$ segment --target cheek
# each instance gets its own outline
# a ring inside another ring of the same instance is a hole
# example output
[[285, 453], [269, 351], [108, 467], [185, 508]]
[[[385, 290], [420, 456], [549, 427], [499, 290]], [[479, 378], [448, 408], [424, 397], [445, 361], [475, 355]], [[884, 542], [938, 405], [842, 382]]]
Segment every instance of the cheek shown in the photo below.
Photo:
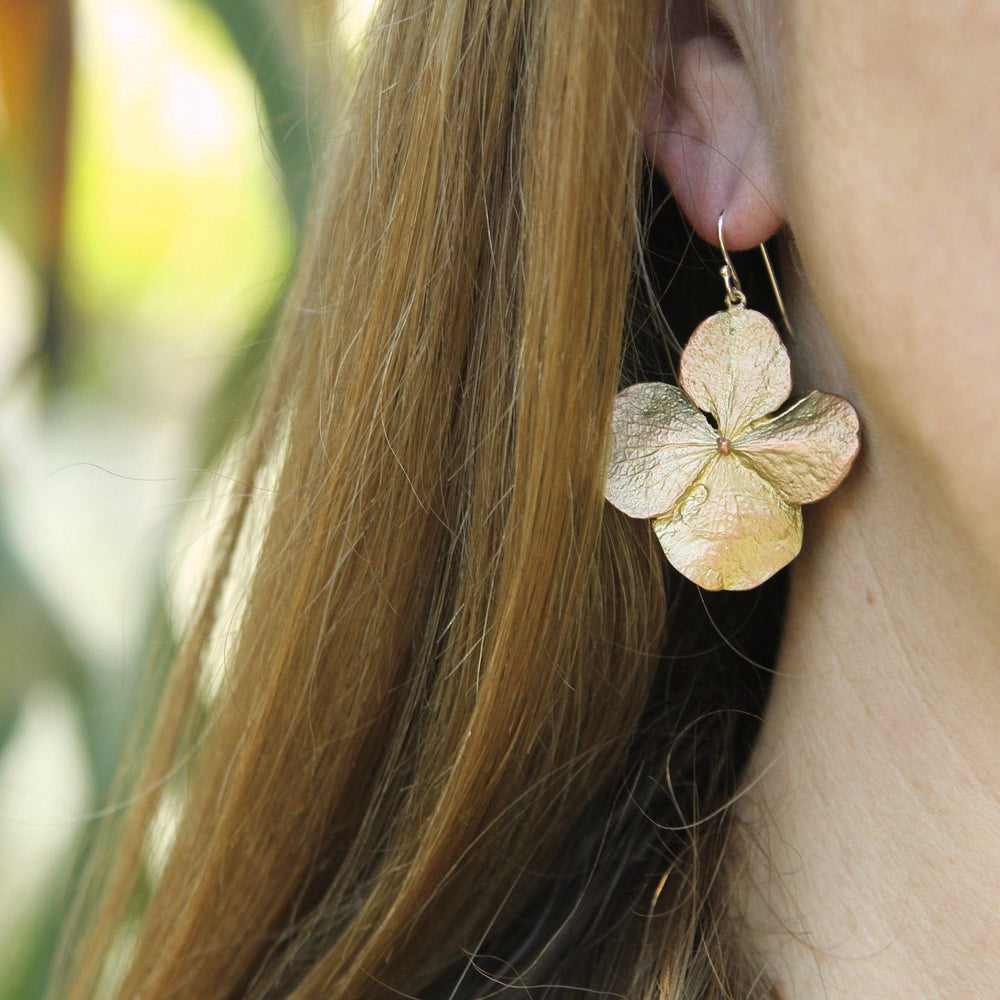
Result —
[[782, 34], [781, 143], [787, 154], [784, 169], [790, 220], [819, 305], [870, 411], [891, 422], [923, 458], [926, 468], [980, 547], [987, 546], [1000, 566], [1000, 528], [993, 523], [994, 498], [1000, 495], [1000, 100], [1000, 3], [844, 0], [788, 0]]

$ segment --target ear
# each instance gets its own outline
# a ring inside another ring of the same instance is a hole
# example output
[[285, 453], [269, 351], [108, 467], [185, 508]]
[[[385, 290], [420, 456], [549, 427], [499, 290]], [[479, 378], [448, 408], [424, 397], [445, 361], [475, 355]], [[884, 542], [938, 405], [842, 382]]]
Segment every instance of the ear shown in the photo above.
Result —
[[759, 110], [747, 63], [733, 44], [706, 32], [674, 43], [668, 66], [663, 43], [651, 76], [644, 111], [645, 148], [649, 157], [667, 182], [687, 218], [699, 236], [714, 245], [718, 244], [717, 225], [720, 213], [725, 212], [725, 237], [727, 248], [734, 250], [749, 249], [773, 235], [785, 220], [775, 159]]

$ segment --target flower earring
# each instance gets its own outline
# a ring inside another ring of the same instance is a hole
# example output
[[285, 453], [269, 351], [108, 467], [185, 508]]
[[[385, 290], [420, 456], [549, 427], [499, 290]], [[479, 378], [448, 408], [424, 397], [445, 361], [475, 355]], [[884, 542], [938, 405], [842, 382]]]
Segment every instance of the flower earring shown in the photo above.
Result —
[[725, 263], [720, 272], [726, 287], [725, 309], [702, 322], [692, 334], [680, 358], [678, 384], [642, 383], [625, 388], [615, 400], [606, 497], [616, 507], [632, 518], [655, 518], [653, 528], [670, 563], [687, 578], [706, 590], [746, 590], [758, 586], [793, 559], [802, 547], [802, 505], [824, 498], [845, 478], [859, 449], [859, 421], [853, 406], [840, 396], [814, 390], [779, 414], [774, 413], [791, 394], [790, 359], [775, 327], [766, 316], [749, 308], [723, 241], [723, 215], [719, 215], [718, 236]]

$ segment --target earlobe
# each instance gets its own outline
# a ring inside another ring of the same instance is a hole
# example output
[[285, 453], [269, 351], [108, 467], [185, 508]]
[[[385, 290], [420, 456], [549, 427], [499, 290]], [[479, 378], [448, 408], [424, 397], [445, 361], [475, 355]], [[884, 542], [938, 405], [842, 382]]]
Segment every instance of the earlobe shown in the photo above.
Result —
[[649, 156], [670, 187], [697, 234], [710, 243], [717, 243], [717, 219], [724, 210], [726, 242], [730, 249], [749, 249], [773, 235], [784, 221], [781, 192], [774, 156], [760, 114], [748, 67], [738, 52], [722, 40], [704, 34], [677, 45], [669, 69], [659, 68], [652, 74], [644, 111], [645, 146]]

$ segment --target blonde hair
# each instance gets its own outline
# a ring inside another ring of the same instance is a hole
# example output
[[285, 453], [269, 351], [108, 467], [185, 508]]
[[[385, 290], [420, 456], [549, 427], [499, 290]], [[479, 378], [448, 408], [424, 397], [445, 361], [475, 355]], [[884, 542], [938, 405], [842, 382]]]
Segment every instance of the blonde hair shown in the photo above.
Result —
[[[606, 433], [634, 304], [642, 241], [640, 109], [654, 25], [653, 4], [629, 0], [385, 0], [356, 93], [326, 169], [274, 373], [248, 453], [244, 484], [280, 458], [280, 471], [239, 630], [218, 695], [207, 701], [199, 675], [253, 489], [239, 491], [200, 610], [172, 670], [131, 802], [95, 865], [97, 904], [52, 995], [71, 1000], [94, 996], [234, 998], [462, 997], [530, 988], [533, 995], [574, 990], [682, 997], [752, 994], [715, 893], [737, 750], [728, 744], [729, 722], [698, 725], [726, 696], [694, 694], [701, 682], [663, 655], [667, 604], [662, 562], [647, 526], [628, 523], [602, 501]], [[162, 796], [181, 792], [184, 807], [161, 873], [150, 879], [145, 850]]]

